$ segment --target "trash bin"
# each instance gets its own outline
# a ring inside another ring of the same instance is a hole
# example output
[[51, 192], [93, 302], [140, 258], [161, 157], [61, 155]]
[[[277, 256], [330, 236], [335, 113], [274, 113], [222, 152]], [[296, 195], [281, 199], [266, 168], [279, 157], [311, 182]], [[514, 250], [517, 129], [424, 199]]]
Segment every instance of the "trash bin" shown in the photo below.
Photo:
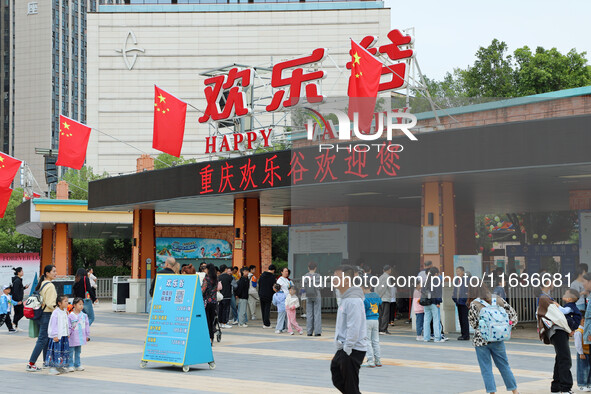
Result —
[[113, 296], [112, 301], [112, 310], [115, 312], [122, 311], [126, 311], [126, 299], [129, 298], [129, 282], [130, 276], [113, 276], [113, 288], [112, 292]]
[[60, 276], [52, 281], [56, 289], [57, 295], [66, 295], [69, 299], [70, 303], [74, 298], [73, 291], [73, 287], [75, 280], [75, 276]]

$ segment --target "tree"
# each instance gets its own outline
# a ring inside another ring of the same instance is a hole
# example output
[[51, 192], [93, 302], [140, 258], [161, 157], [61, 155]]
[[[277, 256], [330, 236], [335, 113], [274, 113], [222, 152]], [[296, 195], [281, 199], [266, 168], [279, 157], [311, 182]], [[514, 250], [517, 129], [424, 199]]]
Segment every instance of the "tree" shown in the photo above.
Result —
[[591, 83], [591, 75], [590, 68], [586, 64], [585, 52], [579, 54], [573, 48], [564, 56], [555, 48], [548, 50], [538, 46], [535, 54], [532, 54], [529, 48], [526, 46], [516, 50], [514, 54], [518, 66], [515, 77], [519, 96], [537, 94], [571, 88], [590, 85]]
[[185, 159], [183, 156], [177, 157], [164, 153], [157, 155], [154, 165], [154, 169], [160, 169], [172, 167], [191, 163], [195, 163], [197, 161], [194, 159]]
[[555, 48], [547, 50], [539, 46], [533, 54], [528, 46], [516, 49], [511, 56], [505, 42], [494, 39], [488, 47], [480, 47], [476, 54], [476, 61], [466, 69], [454, 69], [453, 73], [447, 73], [441, 82], [426, 78], [428, 88], [436, 104], [443, 108], [453, 106], [466, 105], [456, 99], [465, 97], [476, 98], [517, 97], [591, 85], [591, 66], [587, 65], [586, 52], [578, 53], [574, 48], [564, 55]]
[[0, 219], [0, 253], [23, 253], [27, 252], [32, 253], [36, 253], [40, 252], [41, 240], [36, 238], [32, 237], [16, 232], [15, 208], [22, 203], [23, 195], [23, 191], [20, 187], [13, 191], [5, 213], [4, 218]]
[[71, 199], [80, 200], [88, 200], [88, 182], [108, 177], [108, 173], [104, 172], [102, 175], [94, 174], [91, 166], [83, 166], [80, 170], [68, 169], [62, 176], [62, 180], [66, 181], [69, 185], [70, 197]]

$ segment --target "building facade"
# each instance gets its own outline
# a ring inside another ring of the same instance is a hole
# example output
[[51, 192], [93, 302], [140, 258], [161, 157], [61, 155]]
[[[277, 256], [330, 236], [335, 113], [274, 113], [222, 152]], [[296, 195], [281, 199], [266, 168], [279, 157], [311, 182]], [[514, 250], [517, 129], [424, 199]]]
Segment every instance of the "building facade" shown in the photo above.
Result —
[[86, 122], [87, 50], [86, 36], [87, 30], [87, 12], [96, 12], [99, 0], [43, 0], [27, 1], [9, 0], [10, 18], [10, 41], [8, 126], [2, 121], [3, 130], [8, 137], [4, 139], [2, 144], [4, 151], [28, 163], [38, 183], [43, 187], [45, 183], [44, 157], [35, 153], [35, 148], [50, 149], [57, 149], [59, 138], [59, 115], [61, 114], [82, 122]]
[[310, 55], [315, 48], [328, 48], [328, 55], [320, 67], [329, 74], [322, 82], [322, 93], [328, 97], [346, 97], [349, 71], [345, 66], [350, 57], [350, 37], [359, 40], [368, 35], [379, 35], [383, 40], [390, 29], [390, 11], [381, 2], [371, 1], [339, 2], [255, 3], [206, 4], [212, 1], [172, 1], [144, 4], [131, 0], [132, 4], [100, 5], [98, 13], [88, 15], [88, 81], [87, 124], [93, 127], [87, 155], [87, 163], [97, 171], [106, 171], [113, 175], [134, 172], [137, 156], [143, 151], [157, 156], [160, 152], [152, 149], [154, 84], [189, 103], [182, 154], [186, 158], [205, 159], [205, 141], [210, 131], [208, 124], [200, 124], [198, 120], [206, 106], [203, 72], [221, 67], [236, 64], [266, 68], [269, 72], [262, 77], [271, 78], [270, 67], [278, 62]]

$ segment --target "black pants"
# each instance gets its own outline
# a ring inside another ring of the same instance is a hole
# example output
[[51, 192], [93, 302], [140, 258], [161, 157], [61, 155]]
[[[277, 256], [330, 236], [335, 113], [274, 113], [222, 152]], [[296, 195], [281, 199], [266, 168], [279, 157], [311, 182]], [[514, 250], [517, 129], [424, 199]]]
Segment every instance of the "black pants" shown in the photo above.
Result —
[[272, 300], [261, 297], [260, 300], [262, 316], [263, 324], [265, 326], [270, 327], [271, 323], [270, 322], [270, 317], [271, 301]]
[[220, 302], [219, 313], [219, 320], [221, 324], [227, 324], [228, 322], [231, 304], [231, 300], [229, 297], [228, 299], [224, 299]]
[[391, 302], [390, 305], [390, 311], [389, 318], [390, 322], [394, 322], [396, 317], [396, 311], [397, 303], [395, 302]]
[[207, 320], [210, 338], [210, 339], [213, 343], [214, 333], [214, 325], [213, 327], [216, 312], [217, 304], [212, 303], [208, 303], [205, 307], [205, 312]]
[[15, 327], [18, 327], [18, 323], [24, 316], [24, 305], [22, 304], [20, 305], [15, 305], [14, 308], [14, 315], [13, 322]]
[[470, 338], [469, 329], [468, 313], [469, 311], [468, 306], [464, 305], [460, 305], [456, 304], [456, 305], [458, 312], [459, 320], [461, 331], [461, 336], [468, 339]]
[[379, 307], [379, 332], [387, 332], [388, 330], [388, 326], [390, 319], [390, 302], [382, 302], [382, 303]]
[[[6, 325], [8, 330], [11, 331], [13, 330], [13, 328], [10, 315], [9, 313], [5, 314], [0, 315], [1, 316], [5, 317], [4, 322]], [[1, 318], [0, 320], [2, 320]]]
[[569, 344], [569, 336], [565, 331], [557, 330], [550, 340], [556, 352], [553, 379], [551, 385], [551, 392], [568, 392], [572, 388], [573, 380], [571, 372], [572, 362]]
[[331, 372], [333, 385], [342, 393], [351, 394], [359, 394], [359, 370], [365, 356], [366, 352], [362, 351], [352, 350], [351, 355], [347, 355], [344, 350], [338, 350], [332, 359], [330, 368]]

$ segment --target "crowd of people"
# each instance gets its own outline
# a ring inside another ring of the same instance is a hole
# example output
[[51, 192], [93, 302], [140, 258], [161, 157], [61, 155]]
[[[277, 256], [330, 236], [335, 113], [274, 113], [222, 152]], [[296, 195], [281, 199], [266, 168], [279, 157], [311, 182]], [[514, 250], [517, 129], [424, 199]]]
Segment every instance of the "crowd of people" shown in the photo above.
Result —
[[[255, 265], [241, 268], [203, 263], [196, 269], [190, 264], [181, 265], [170, 257], [158, 273], [185, 274], [202, 273], [202, 291], [211, 342], [216, 328], [213, 323], [218, 319], [222, 328], [247, 327], [248, 320], [256, 320], [256, 304], [260, 303], [262, 328], [271, 329], [271, 305], [275, 305], [277, 310], [275, 333], [303, 334], [304, 330], [297, 322], [297, 309], [305, 309], [301, 316], [306, 318], [305, 330], [308, 336], [322, 336], [322, 288], [318, 286], [317, 263], [310, 262], [300, 290], [294, 285], [289, 268], [283, 268], [276, 278], [276, 267], [272, 264], [257, 278]], [[330, 367], [334, 386], [344, 393], [359, 393], [359, 371], [362, 366], [370, 368], [381, 367], [380, 335], [387, 335], [397, 297], [388, 282], [394, 267], [385, 265], [375, 287], [367, 284], [357, 287], [343, 280], [335, 290], [338, 306], [335, 333], [336, 352]], [[53, 265], [45, 266], [33, 294], [38, 294], [42, 301], [37, 318], [32, 320], [38, 327], [39, 335], [25, 370], [33, 372], [43, 369], [36, 361], [43, 353], [43, 364], [54, 374], [84, 370], [80, 360], [81, 348], [90, 338], [90, 327], [94, 320], [93, 305], [96, 299], [96, 281], [91, 270], [79, 269], [76, 274], [73, 290], [74, 301], [70, 305], [66, 295], [58, 295], [54, 283], [57, 273]], [[551, 296], [554, 289], [551, 283], [541, 288], [537, 300], [537, 327], [541, 342], [552, 345], [556, 355], [550, 392], [572, 393], [573, 379], [570, 340], [573, 336], [577, 357], [577, 382], [580, 391], [591, 392], [591, 308], [587, 308], [587, 297], [591, 289], [591, 276], [585, 264], [579, 264], [576, 280], [563, 292], [560, 303]], [[496, 388], [493, 372], [493, 362], [502, 377], [507, 390], [517, 394], [517, 384], [506, 353], [505, 343], [518, 320], [517, 312], [508, 302], [503, 284], [494, 280], [490, 287], [483, 282], [471, 287], [464, 280], [454, 287], [452, 297], [457, 310], [461, 331], [458, 340], [472, 339], [486, 392], [495, 394]], [[416, 327], [417, 341], [446, 342], [441, 319], [442, 290], [434, 281], [441, 273], [428, 260], [417, 276], [418, 280], [413, 292], [412, 305]], [[0, 298], [0, 322], [7, 325], [9, 332], [15, 332], [23, 316], [24, 292], [22, 268], [15, 268], [11, 286], [3, 286]], [[344, 265], [335, 270], [334, 275], [352, 278], [371, 274], [359, 267]], [[468, 275], [463, 267], [457, 267], [456, 276], [461, 277]], [[16, 311], [11, 319], [11, 307]]]

